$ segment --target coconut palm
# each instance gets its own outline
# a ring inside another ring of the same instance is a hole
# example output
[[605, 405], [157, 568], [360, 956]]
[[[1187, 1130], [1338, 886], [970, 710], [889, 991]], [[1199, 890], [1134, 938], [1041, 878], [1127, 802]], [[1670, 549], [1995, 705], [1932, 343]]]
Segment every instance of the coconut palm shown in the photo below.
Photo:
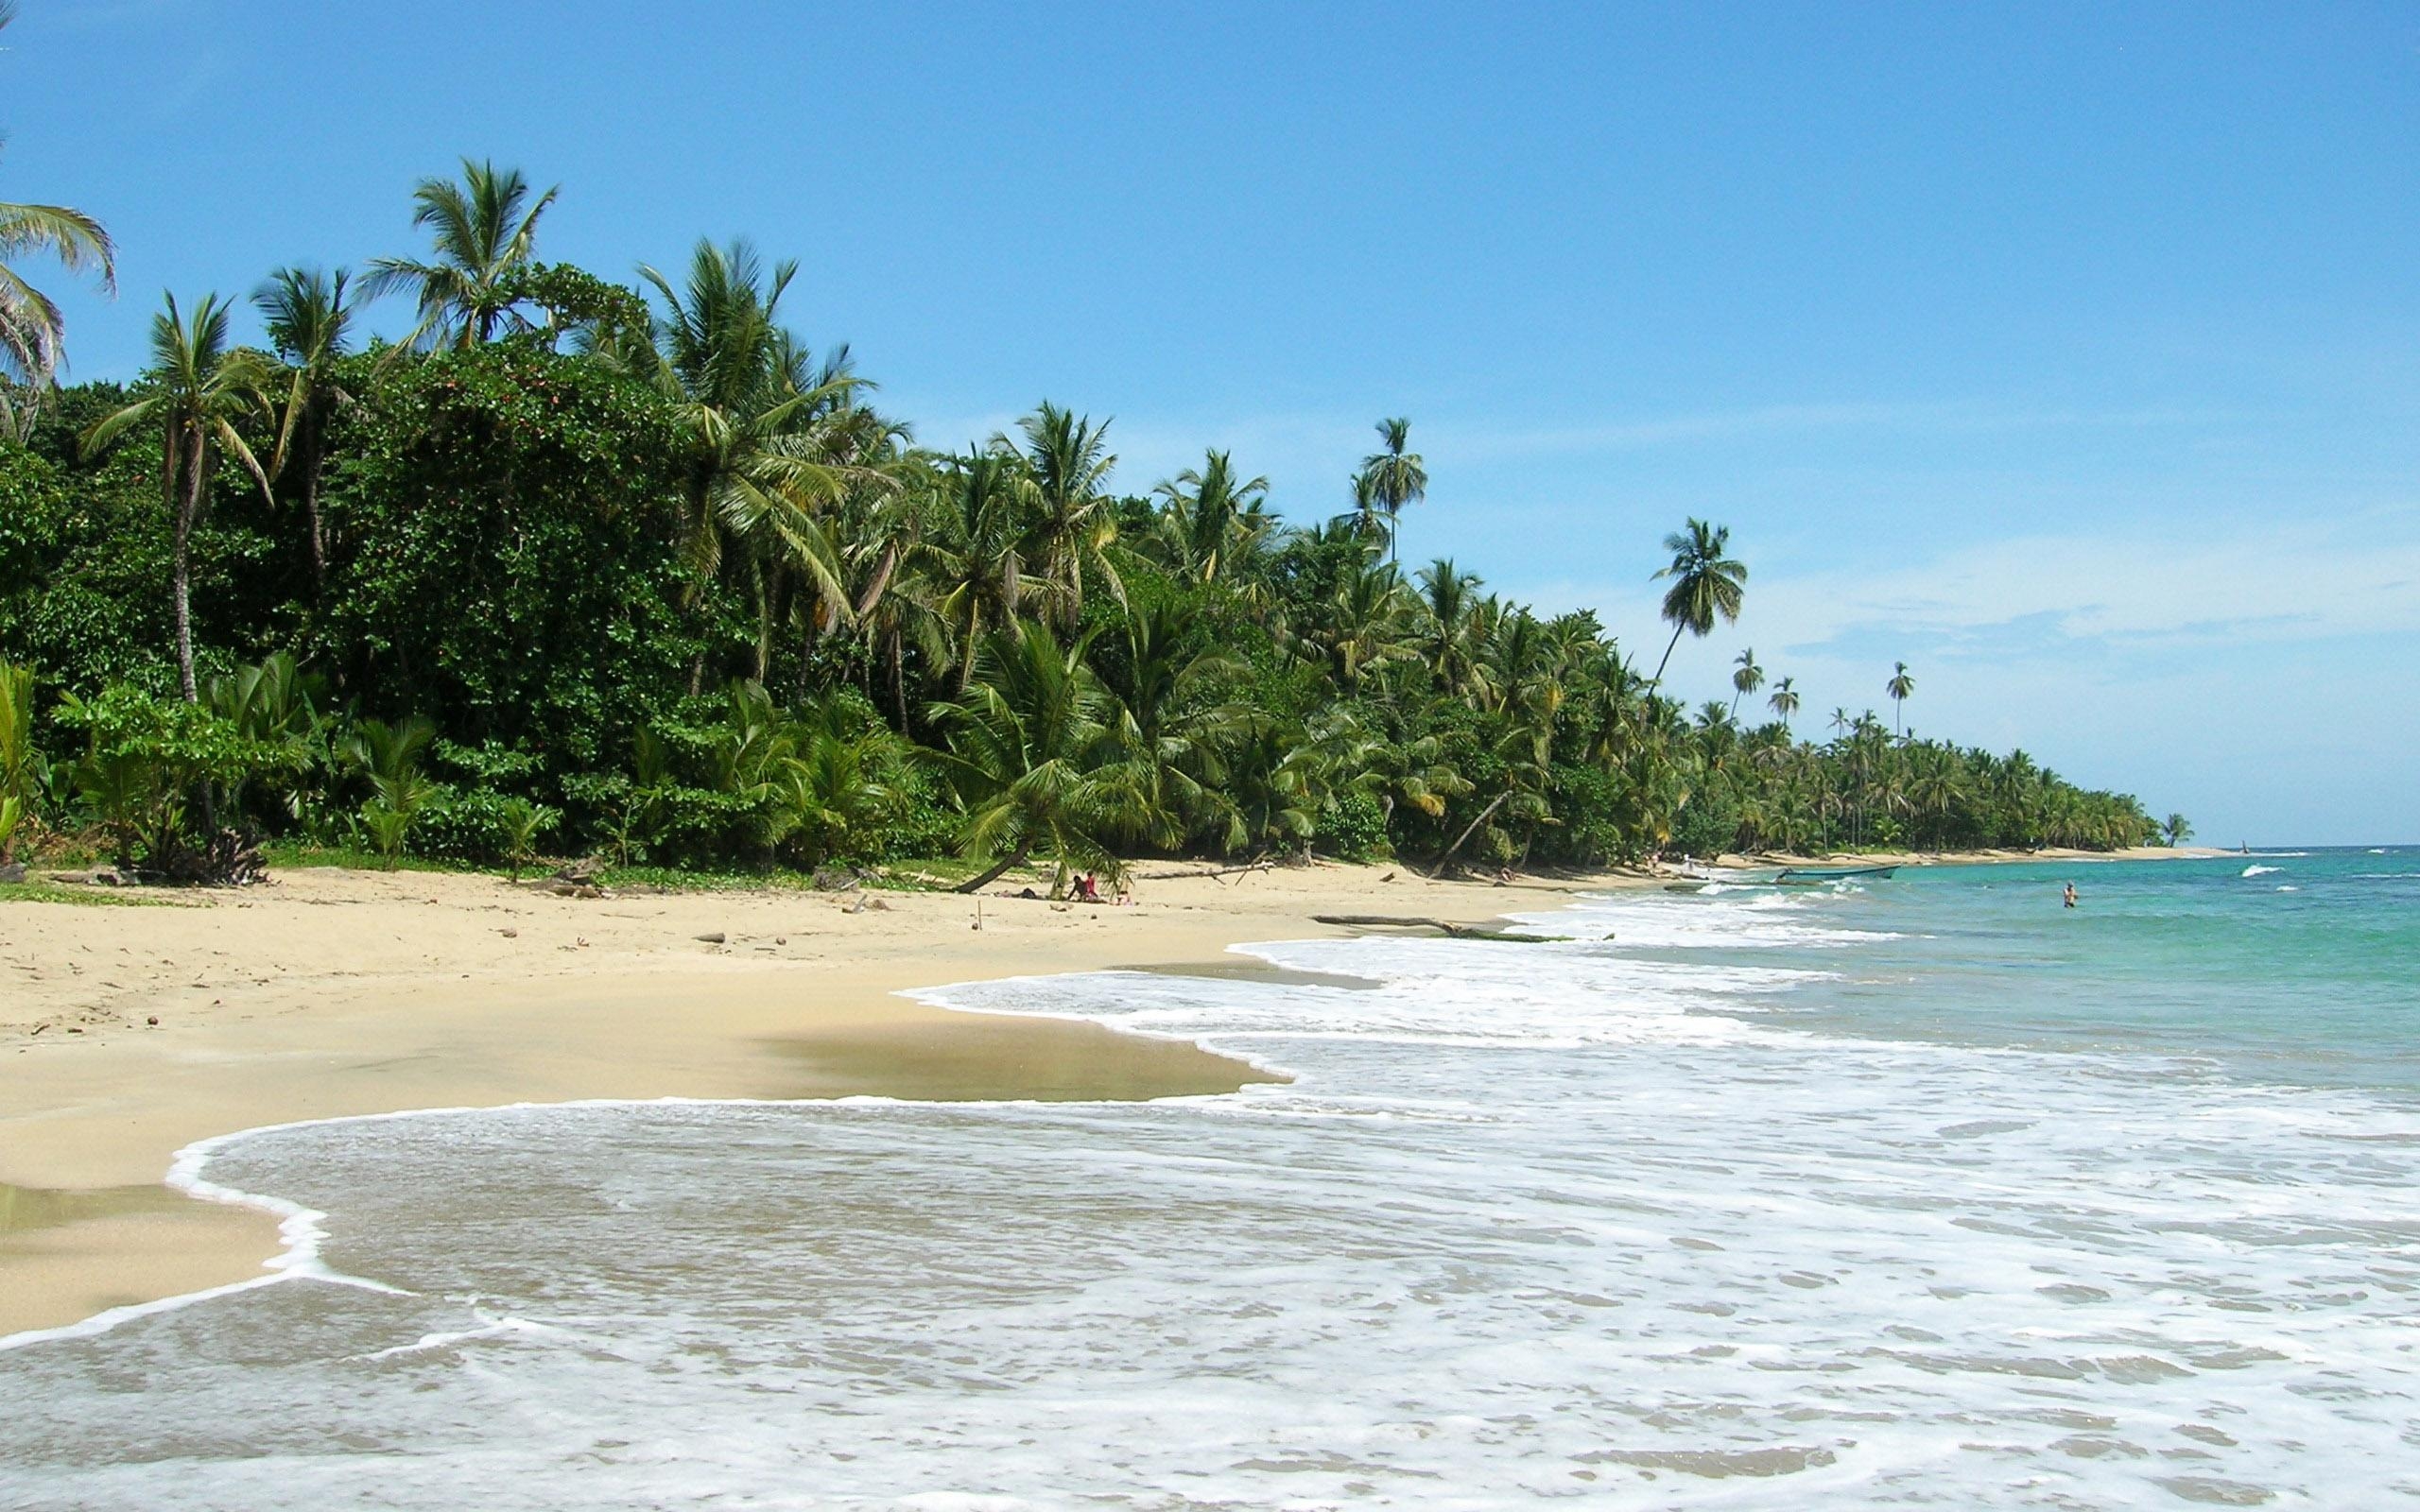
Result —
[[1736, 717], [1738, 703], [1741, 697], [1754, 693], [1764, 685], [1764, 670], [1755, 662], [1753, 648], [1745, 648], [1736, 660], [1732, 680], [1735, 688], [1735, 695], [1730, 713]]
[[1801, 698], [1794, 688], [1794, 677], [1783, 677], [1775, 685], [1775, 690], [1768, 701], [1786, 730], [1801, 704]]
[[1137, 764], [1148, 786], [1148, 799], [1129, 816], [1137, 827], [1116, 830], [1117, 837], [1172, 850], [1198, 833], [1229, 851], [1246, 841], [1245, 825], [1223, 788], [1226, 774], [1219, 749], [1241, 725], [1244, 712], [1227, 705], [1223, 693], [1247, 671], [1243, 662], [1220, 647], [1201, 644], [1193, 632], [1187, 610], [1172, 600], [1164, 600], [1128, 615], [1123, 657], [1104, 679], [1117, 704], [1111, 725], [1116, 745]]
[[1265, 476], [1238, 479], [1228, 451], [1208, 450], [1202, 468], [1180, 472], [1174, 480], [1161, 482], [1153, 490], [1164, 502], [1155, 523], [1155, 534], [1167, 563], [1184, 577], [1206, 584], [1232, 577], [1253, 545], [1275, 525], [1264, 509], [1270, 481]]
[[973, 450], [951, 459], [942, 476], [943, 533], [925, 548], [923, 561], [935, 610], [949, 627], [955, 641], [958, 696], [968, 695], [982, 637], [989, 627], [1008, 627], [1013, 634], [1029, 608], [1046, 607], [1051, 586], [1028, 573], [1026, 524], [1031, 506], [1031, 482], [1015, 463], [993, 452]]
[[1440, 558], [1418, 574], [1423, 613], [1418, 644], [1438, 689], [1458, 697], [1474, 693], [1483, 675], [1478, 661], [1478, 576], [1460, 571], [1451, 559]]
[[[79, 211], [58, 205], [0, 203], [0, 374], [39, 391], [48, 386], [62, 364], [63, 318], [54, 302], [22, 278], [10, 265], [20, 254], [40, 253], [53, 257], [70, 273], [95, 272], [105, 292], [114, 292], [114, 247], [100, 223]], [[16, 0], [0, 0], [0, 30], [16, 19]], [[0, 393], [0, 421], [13, 418]]]
[[533, 323], [519, 312], [524, 298], [513, 276], [534, 261], [534, 236], [538, 222], [559, 195], [559, 185], [532, 198], [530, 185], [519, 168], [498, 170], [492, 161], [476, 161], [462, 159], [460, 183], [425, 178], [415, 186], [413, 225], [432, 232], [432, 259], [381, 258], [373, 260], [361, 290], [370, 299], [404, 289], [414, 295], [420, 319], [403, 345], [468, 349], [491, 341], [504, 329], [533, 330]]
[[[862, 385], [838, 352], [818, 369], [777, 320], [779, 301], [797, 269], [792, 261], [767, 270], [744, 239], [721, 249], [701, 238], [680, 288], [650, 266], [639, 271], [661, 299], [653, 384], [668, 404], [684, 453], [685, 488], [678, 550], [691, 570], [693, 596], [722, 572], [728, 548], [736, 543], [758, 609], [756, 676], [766, 673], [784, 584], [795, 575], [826, 605], [849, 605], [838, 548], [820, 519], [854, 485], [888, 482], [880, 464], [850, 455], [856, 412], [846, 403]], [[693, 686], [702, 678], [702, 657], [693, 667]]]
[[99, 454], [129, 429], [143, 422], [159, 422], [163, 436], [161, 488], [173, 528], [172, 592], [180, 686], [188, 704], [199, 701], [190, 631], [190, 537], [207, 504], [211, 480], [220, 453], [235, 457], [268, 495], [269, 478], [234, 423], [238, 420], [273, 411], [265, 390], [274, 376], [256, 353], [228, 349], [229, 305], [215, 295], [204, 296], [187, 318], [171, 294], [153, 321], [148, 393], [101, 420], [86, 431], [81, 446], [88, 456]]
[[937, 760], [966, 810], [959, 846], [966, 858], [990, 863], [957, 890], [974, 892], [1038, 855], [1057, 865], [1060, 891], [1072, 869], [1102, 870], [1116, 878], [1124, 871], [1110, 844], [1114, 834], [1153, 827], [1143, 773], [1118, 750], [1111, 726], [1117, 705], [1086, 662], [1087, 638], [1062, 647], [1045, 625], [1031, 622], [993, 631], [979, 646], [976, 673], [963, 697], [935, 712], [948, 731], [948, 748]]
[[1409, 419], [1392, 418], [1377, 421], [1375, 428], [1382, 440], [1382, 450], [1364, 458], [1356, 481], [1357, 506], [1366, 514], [1381, 509], [1385, 512], [1390, 562], [1394, 559], [1398, 517], [1402, 507], [1424, 500], [1428, 481], [1422, 456], [1408, 452]]
[[1651, 683], [1658, 686], [1670, 656], [1684, 631], [1701, 637], [1710, 634], [1718, 619], [1735, 623], [1740, 612], [1748, 573], [1745, 565], [1725, 556], [1729, 530], [1691, 517], [1683, 530], [1666, 537], [1665, 547], [1673, 554], [1670, 563], [1652, 576], [1672, 581], [1661, 607], [1661, 617], [1676, 627]]
[[1894, 662], [1894, 674], [1886, 685], [1886, 692], [1894, 703], [1894, 729], [1899, 726], [1904, 711], [1904, 702], [1914, 691], [1915, 683], [1905, 662]]
[[315, 591], [324, 593], [327, 557], [319, 498], [325, 460], [327, 429], [337, 407], [351, 399], [336, 381], [335, 367], [343, 351], [354, 312], [347, 301], [348, 270], [339, 268], [332, 275], [316, 268], [287, 267], [276, 272], [253, 293], [253, 303], [263, 316], [271, 344], [290, 369], [275, 447], [267, 468], [273, 482], [292, 472], [298, 474], [307, 523]]
[[1005, 436], [994, 436], [992, 448], [1002, 455], [1021, 458], [1030, 478], [1036, 513], [1030, 524], [1034, 568], [1058, 590], [1054, 596], [1060, 628], [1071, 633], [1081, 616], [1087, 573], [1105, 586], [1114, 597], [1123, 600], [1124, 587], [1106, 553], [1116, 537], [1115, 522], [1108, 507], [1107, 481], [1118, 459], [1106, 449], [1107, 421], [1098, 425], [1046, 401], [1037, 411], [1019, 421], [1023, 446]]

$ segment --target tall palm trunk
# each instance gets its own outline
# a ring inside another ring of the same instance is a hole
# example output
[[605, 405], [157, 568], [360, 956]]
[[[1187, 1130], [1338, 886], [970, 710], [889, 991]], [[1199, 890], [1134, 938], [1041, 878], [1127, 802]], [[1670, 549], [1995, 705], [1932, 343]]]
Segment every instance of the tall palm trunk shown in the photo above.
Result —
[[894, 628], [886, 636], [889, 679], [894, 701], [898, 722], [898, 730], [903, 737], [909, 736], [908, 702], [905, 692], [903, 645], [900, 633]]
[[1659, 662], [1657, 670], [1650, 685], [1660, 687], [1661, 679], [1668, 664], [1669, 657], [1677, 646], [1677, 643], [1685, 628], [1685, 624], [1677, 625], [1673, 635]]
[[305, 473], [303, 501], [306, 512], [312, 560], [315, 601], [324, 600], [327, 564], [324, 536], [319, 503], [320, 483], [318, 458], [315, 452], [313, 464]]
[[190, 596], [190, 537], [199, 513], [205, 483], [206, 439], [198, 429], [188, 432], [181, 448], [173, 432], [167, 455], [173, 460], [182, 450], [184, 475], [182, 500], [178, 496], [176, 469], [171, 466], [164, 482], [174, 519], [172, 581], [175, 629], [182, 694], [187, 704], [199, 704], [191, 629]]

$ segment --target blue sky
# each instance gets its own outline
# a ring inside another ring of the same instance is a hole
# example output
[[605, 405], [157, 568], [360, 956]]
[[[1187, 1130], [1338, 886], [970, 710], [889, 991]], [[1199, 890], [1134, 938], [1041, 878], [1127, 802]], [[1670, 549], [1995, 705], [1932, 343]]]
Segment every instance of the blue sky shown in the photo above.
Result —
[[1136, 491], [1223, 445], [1299, 520], [1335, 512], [1379, 415], [1409, 415], [1433, 487], [1404, 526], [1408, 558], [1447, 554], [1546, 610], [1590, 605], [1651, 664], [1658, 541], [1692, 513], [1725, 523], [1753, 575], [1743, 621], [1676, 653], [1669, 684], [1692, 700], [1722, 695], [1738, 648], [1798, 679], [1807, 712], [1880, 707], [1893, 661], [1912, 664], [1918, 730], [2031, 752], [2071, 777], [2188, 813], [2210, 842], [2420, 841], [2420, 9], [2406, 6], [1608, 6], [827, 7], [27, 0], [0, 54], [0, 197], [78, 204], [119, 238], [122, 296], [112, 302], [43, 272], [68, 312], [73, 377], [130, 376], [160, 290], [245, 292], [280, 263], [347, 264], [410, 249], [409, 185], [470, 153], [564, 186], [540, 253], [616, 275], [739, 232], [805, 266], [786, 308], [815, 341], [848, 340], [889, 407], [938, 446], [989, 433], [1045, 396], [1114, 420], [1122, 485]]

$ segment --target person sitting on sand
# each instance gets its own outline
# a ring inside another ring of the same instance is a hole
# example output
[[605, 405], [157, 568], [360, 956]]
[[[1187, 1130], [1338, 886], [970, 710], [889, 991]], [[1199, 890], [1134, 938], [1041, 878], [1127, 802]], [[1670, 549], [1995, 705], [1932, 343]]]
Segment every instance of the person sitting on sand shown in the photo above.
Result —
[[1096, 874], [1088, 871], [1078, 880], [1075, 890], [1075, 896], [1078, 901], [1097, 903], [1102, 902], [1098, 887], [1098, 880]]
[[2065, 885], [2064, 895], [2064, 908], [2074, 909], [2078, 907], [2078, 895], [2074, 884], [2070, 882]]

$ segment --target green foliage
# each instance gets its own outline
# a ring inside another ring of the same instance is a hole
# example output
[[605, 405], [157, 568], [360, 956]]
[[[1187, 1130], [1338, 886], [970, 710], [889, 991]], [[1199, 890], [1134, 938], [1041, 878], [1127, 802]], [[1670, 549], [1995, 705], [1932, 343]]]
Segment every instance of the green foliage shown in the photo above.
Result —
[[[1392, 560], [1400, 514], [1427, 486], [1406, 421], [1386, 420], [1336, 519], [1296, 529], [1269, 510], [1267, 480], [1223, 451], [1153, 487], [1117, 481], [1107, 424], [1046, 401], [1004, 433], [953, 455], [914, 448], [840, 348], [815, 353], [782, 315], [796, 266], [701, 241], [680, 280], [643, 269], [646, 294], [535, 255], [547, 193], [514, 169], [469, 161], [413, 192], [424, 253], [373, 260], [360, 281], [285, 268], [257, 295], [283, 365], [227, 344], [218, 303], [161, 320], [159, 359], [142, 383], [58, 389], [0, 445], [0, 652], [59, 703], [49, 719], [0, 678], [0, 839], [98, 823], [126, 861], [197, 875], [257, 833], [306, 848], [370, 846], [386, 866], [420, 855], [527, 867], [543, 838], [663, 877], [675, 868], [749, 877], [957, 850], [965, 885], [1028, 864], [1112, 870], [1137, 853], [1393, 855], [1443, 865], [1585, 864], [1752, 847], [2131, 845], [2160, 832], [2132, 797], [2079, 790], [2031, 761], [1911, 740], [1841, 711], [1827, 743], [1794, 738], [1795, 680], [1772, 680], [1767, 726], [1737, 723], [1767, 682], [1752, 652], [1735, 661], [1726, 697], [1685, 715], [1586, 612], [1543, 619], [1449, 560], [1407, 573]], [[1695, 519], [1665, 541], [1670, 647], [1739, 614], [1747, 576], [1722, 526]], [[352, 296], [412, 293], [424, 326], [402, 346], [346, 355]], [[1881, 687], [1898, 704], [1915, 690], [1903, 662]]]
[[1329, 852], [1346, 861], [1374, 861], [1388, 858], [1392, 852], [1387, 830], [1385, 812], [1377, 799], [1366, 794], [1347, 792], [1330, 799], [1320, 810], [1316, 832]]
[[86, 699], [65, 695], [56, 717], [62, 726], [84, 732], [86, 752], [75, 768], [76, 788], [94, 819], [109, 832], [119, 866], [174, 881], [223, 880], [218, 817], [232, 811], [231, 797], [242, 783], [257, 775], [289, 772], [298, 759], [290, 745], [246, 735], [235, 723], [210, 709], [119, 684]]
[[544, 752], [551, 775], [602, 767], [620, 730], [679, 685], [697, 643], [679, 629], [681, 579], [667, 542], [673, 525], [670, 438], [663, 406], [645, 386], [589, 361], [518, 349], [482, 348], [375, 370], [364, 399], [338, 418], [328, 499], [343, 544], [333, 569], [329, 602], [311, 637], [316, 651], [379, 713], [409, 709], [430, 716], [454, 741]]

